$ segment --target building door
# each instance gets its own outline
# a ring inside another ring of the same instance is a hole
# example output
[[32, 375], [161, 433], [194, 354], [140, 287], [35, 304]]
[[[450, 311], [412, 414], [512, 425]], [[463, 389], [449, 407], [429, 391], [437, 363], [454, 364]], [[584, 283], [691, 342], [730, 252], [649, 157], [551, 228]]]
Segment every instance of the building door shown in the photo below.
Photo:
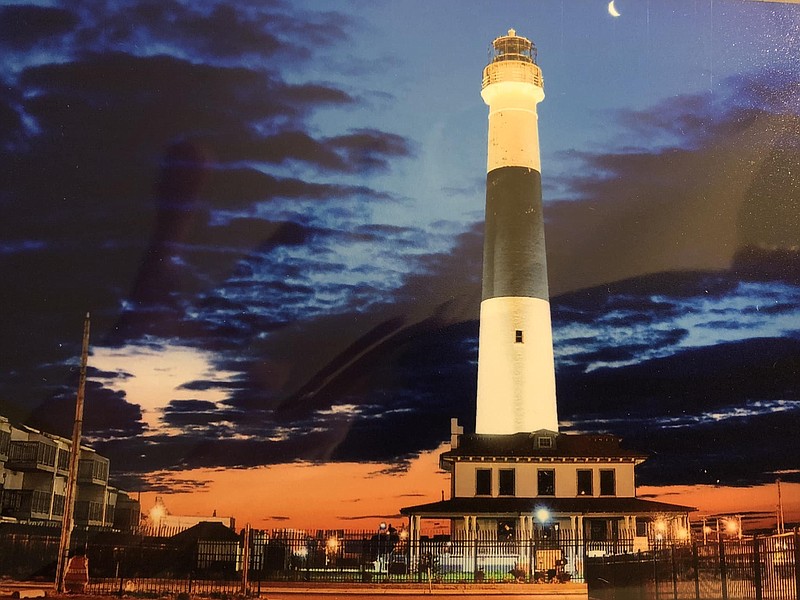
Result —
[[610, 538], [609, 522], [608, 519], [586, 519], [586, 539], [591, 542], [607, 542]]

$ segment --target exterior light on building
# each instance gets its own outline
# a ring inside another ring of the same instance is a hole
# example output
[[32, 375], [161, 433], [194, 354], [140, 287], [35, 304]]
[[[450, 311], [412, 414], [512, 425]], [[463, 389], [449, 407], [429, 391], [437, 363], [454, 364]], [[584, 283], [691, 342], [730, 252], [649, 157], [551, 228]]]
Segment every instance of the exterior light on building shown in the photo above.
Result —
[[326, 546], [329, 553], [335, 553], [338, 549], [339, 545], [339, 541], [336, 537], [332, 537], [327, 540]]
[[731, 536], [741, 535], [741, 529], [737, 517], [730, 517], [725, 520], [725, 532]]
[[538, 508], [535, 513], [536, 518], [540, 523], [544, 524], [549, 520], [551, 516], [550, 511], [546, 508]]
[[152, 526], [159, 528], [162, 526], [164, 518], [167, 516], [168, 512], [161, 497], [157, 497], [154, 506], [150, 509], [149, 514]]
[[663, 534], [667, 529], [667, 525], [664, 519], [658, 519], [655, 523], [655, 530], [658, 532]]

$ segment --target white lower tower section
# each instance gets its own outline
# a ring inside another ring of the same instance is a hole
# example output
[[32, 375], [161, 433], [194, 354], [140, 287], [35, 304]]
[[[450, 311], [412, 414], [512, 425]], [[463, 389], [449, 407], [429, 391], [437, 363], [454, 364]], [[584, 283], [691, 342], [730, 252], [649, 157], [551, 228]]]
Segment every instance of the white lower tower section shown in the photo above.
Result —
[[[505, 434], [536, 431], [542, 429], [558, 431], [558, 421], [555, 397], [554, 363], [549, 302], [536, 298], [514, 297], [501, 297], [485, 300], [481, 303], [480, 320], [476, 433], [491, 434]], [[516, 342], [516, 331], [522, 332], [522, 342]]]
[[476, 434], [506, 434], [558, 429], [553, 349], [542, 210], [537, 105], [544, 97], [541, 72], [535, 61], [535, 48], [530, 41], [510, 30], [508, 35], [494, 40], [492, 59], [484, 71], [482, 97], [489, 107], [486, 214], [484, 254], [483, 292], [480, 316]]

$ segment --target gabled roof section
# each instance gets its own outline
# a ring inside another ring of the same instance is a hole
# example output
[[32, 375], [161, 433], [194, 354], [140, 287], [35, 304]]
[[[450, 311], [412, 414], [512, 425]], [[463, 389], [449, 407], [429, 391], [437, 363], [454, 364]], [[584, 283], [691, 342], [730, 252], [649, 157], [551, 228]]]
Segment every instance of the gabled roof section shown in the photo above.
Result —
[[213, 541], [238, 541], [239, 537], [236, 532], [219, 522], [203, 521], [177, 534], [172, 537], [173, 541], [180, 542]]
[[[486, 434], [465, 434], [460, 436], [458, 447], [442, 454], [442, 460], [447, 462], [463, 458], [475, 458], [479, 457], [492, 458], [508, 457], [513, 458], [594, 458], [629, 459], [640, 462], [648, 457], [643, 453], [623, 448], [621, 444], [621, 438], [607, 434], [568, 434], [542, 430], [530, 433], [525, 433], [494, 435]], [[553, 442], [542, 443], [540, 440], [548, 438]]]

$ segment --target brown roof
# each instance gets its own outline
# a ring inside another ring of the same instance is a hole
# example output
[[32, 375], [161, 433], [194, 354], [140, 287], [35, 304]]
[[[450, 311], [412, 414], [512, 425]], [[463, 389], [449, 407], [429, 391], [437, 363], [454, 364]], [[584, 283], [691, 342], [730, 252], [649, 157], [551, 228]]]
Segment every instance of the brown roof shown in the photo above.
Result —
[[[459, 436], [458, 447], [442, 454], [442, 459], [446, 461], [465, 457], [556, 458], [622, 458], [640, 461], [648, 458], [646, 454], [621, 447], [621, 439], [615, 436], [606, 434], [561, 434], [542, 432], [492, 435], [482, 434], [467, 434]], [[553, 446], [548, 448], [539, 446], [536, 439], [541, 436], [553, 437]]]
[[640, 515], [659, 513], [685, 513], [698, 510], [692, 507], [645, 500], [633, 497], [586, 497], [564, 498], [522, 498], [512, 497], [492, 498], [458, 497], [442, 501], [403, 508], [400, 512], [405, 515], [436, 516], [443, 517], [469, 515], [494, 515], [501, 516], [531, 514], [541, 508], [546, 508], [553, 513], [582, 515], [593, 514], [617, 514]]

